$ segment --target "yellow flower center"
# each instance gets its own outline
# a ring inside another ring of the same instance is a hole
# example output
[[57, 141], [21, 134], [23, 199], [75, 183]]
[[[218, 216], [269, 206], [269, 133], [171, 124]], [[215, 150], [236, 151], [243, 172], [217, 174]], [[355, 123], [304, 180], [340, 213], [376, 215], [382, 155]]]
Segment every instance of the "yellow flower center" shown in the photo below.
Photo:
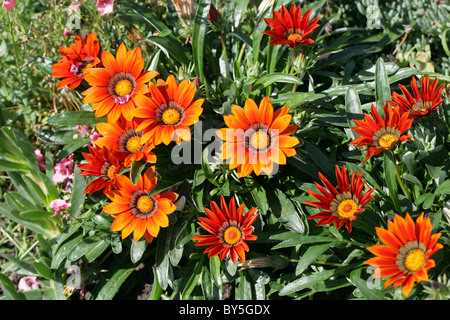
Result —
[[237, 243], [241, 240], [242, 234], [239, 228], [238, 228], [234, 226], [229, 226], [224, 232], [224, 240], [227, 244], [232, 245], [236, 244]]
[[125, 79], [118, 81], [115, 85], [114, 90], [117, 95], [121, 97], [123, 97], [128, 95], [132, 92], [133, 88], [133, 84], [130, 80], [126, 79]]
[[391, 148], [398, 140], [398, 136], [394, 134], [390, 133], [385, 133], [378, 139], [378, 143], [380, 147], [385, 148]]
[[258, 130], [252, 135], [250, 140], [250, 144], [253, 148], [258, 150], [265, 149], [269, 146], [270, 142], [270, 137], [266, 132], [262, 130]]
[[161, 117], [162, 121], [167, 125], [173, 125], [177, 124], [180, 120], [181, 116], [181, 113], [177, 110], [173, 108], [167, 108], [163, 113]]
[[136, 207], [141, 213], [145, 214], [149, 213], [154, 209], [155, 203], [153, 199], [147, 196], [141, 196], [138, 200], [136, 206]]
[[352, 199], [347, 199], [340, 202], [336, 210], [338, 215], [342, 218], [349, 218], [353, 216], [358, 209], [358, 204]]
[[129, 138], [126, 143], [126, 148], [129, 153], [133, 154], [141, 151], [143, 147], [143, 145], [141, 142], [141, 137], [139, 136], [133, 136]]
[[299, 34], [295, 33], [292, 33], [291, 35], [290, 33], [287, 39], [287, 40], [295, 42], [300, 42], [303, 38], [303, 36]]
[[115, 166], [111, 164], [108, 169], [106, 174], [109, 179], [112, 180], [115, 178], [115, 175], [117, 171], [117, 167], [115, 167]]
[[432, 106], [432, 102], [430, 101], [424, 101], [420, 100], [416, 102], [418, 103], [412, 105], [411, 108], [410, 113], [417, 111], [423, 112], [425, 111]]
[[411, 271], [415, 272], [419, 270], [423, 267], [426, 262], [426, 257], [425, 252], [421, 249], [416, 249], [418, 248], [409, 250], [404, 259], [404, 264], [405, 268]]

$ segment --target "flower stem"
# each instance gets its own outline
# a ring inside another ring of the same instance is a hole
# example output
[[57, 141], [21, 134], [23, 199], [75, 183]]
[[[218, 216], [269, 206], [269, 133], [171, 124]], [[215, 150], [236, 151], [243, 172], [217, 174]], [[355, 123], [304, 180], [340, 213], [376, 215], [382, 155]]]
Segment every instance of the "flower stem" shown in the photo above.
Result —
[[23, 78], [22, 71], [20, 67], [17, 50], [17, 46], [15, 38], [15, 33], [13, 30], [13, 26], [9, 15], [9, 11], [8, 10], [6, 14], [8, 22], [13, 43], [13, 49], [16, 66], [17, 70], [18, 68], [19, 76], [19, 81], [21, 85], [23, 82]]
[[402, 179], [400, 176], [399, 170], [397, 164], [397, 162], [394, 155], [392, 153], [393, 159], [393, 160], [396, 176], [400, 186], [406, 198], [410, 200], [410, 195], [407, 189], [404, 184]]

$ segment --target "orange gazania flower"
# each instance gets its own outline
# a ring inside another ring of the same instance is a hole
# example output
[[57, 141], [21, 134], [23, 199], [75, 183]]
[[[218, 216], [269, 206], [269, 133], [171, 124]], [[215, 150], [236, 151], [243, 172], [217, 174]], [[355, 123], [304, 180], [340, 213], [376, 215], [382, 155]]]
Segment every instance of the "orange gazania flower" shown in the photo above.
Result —
[[193, 100], [195, 96], [195, 84], [185, 79], [178, 85], [174, 75], [169, 75], [166, 82], [158, 78], [156, 85], [150, 81], [149, 86], [149, 94], [137, 97], [135, 102], [139, 105], [133, 112], [133, 116], [137, 118], [143, 118], [143, 120], [137, 129], [145, 131], [144, 138], [148, 139], [152, 138], [155, 145], [163, 143], [167, 145], [172, 141], [180, 143], [182, 139], [187, 140], [191, 140], [191, 134], [189, 126], [200, 120], [199, 117], [203, 111], [202, 106], [204, 99]]
[[133, 50], [127, 50], [123, 43], [118, 47], [116, 58], [110, 53], [106, 51], [102, 51], [101, 58], [104, 68], [100, 68], [88, 69], [85, 78], [91, 88], [85, 90], [82, 94], [86, 96], [83, 100], [84, 103], [93, 103], [92, 109], [96, 111], [95, 116], [98, 117], [106, 116], [108, 122], [112, 123], [117, 121], [121, 115], [128, 120], [132, 119], [132, 111], [135, 107], [135, 100], [136, 96], [147, 93], [148, 89], [145, 84], [158, 74], [156, 71], [148, 71], [142, 72], [144, 65], [144, 60], [142, 57], [140, 48], [138, 46]]
[[211, 209], [204, 208], [208, 218], [200, 217], [198, 224], [211, 234], [194, 236], [191, 240], [198, 240], [195, 246], [211, 246], [203, 252], [208, 253], [208, 257], [213, 257], [218, 255], [222, 261], [229, 253], [231, 260], [235, 263], [237, 257], [243, 262], [245, 262], [245, 252], [250, 250], [246, 241], [257, 240], [256, 236], [252, 234], [253, 230], [252, 225], [258, 215], [255, 211], [259, 208], [252, 208], [243, 216], [244, 204], [241, 204], [236, 210], [236, 203], [234, 198], [231, 199], [229, 205], [226, 202], [222, 194], [220, 200], [221, 208], [213, 201], [210, 202]]
[[122, 162], [126, 155], [125, 153], [115, 151], [105, 146], [101, 147], [94, 145], [95, 146], [88, 145], [90, 153], [82, 153], [83, 157], [89, 162], [84, 164], [78, 165], [78, 168], [83, 171], [79, 175], [88, 176], [94, 176], [98, 178], [89, 183], [85, 188], [83, 193], [87, 193], [89, 194], [102, 189], [104, 193], [111, 191], [114, 187], [116, 174], [118, 174], [123, 167]]
[[401, 115], [398, 106], [394, 108], [391, 107], [386, 103], [383, 109], [386, 118], [381, 118], [375, 106], [371, 106], [371, 117], [368, 113], [364, 114], [364, 120], [353, 120], [357, 127], [350, 128], [361, 136], [349, 143], [358, 146], [369, 145], [368, 149], [361, 149], [361, 151], [367, 151], [364, 163], [373, 155], [376, 155], [380, 153], [384, 150], [390, 150], [399, 142], [410, 140], [411, 135], [403, 135], [403, 133], [409, 129], [413, 120], [408, 118], [407, 112]]
[[104, 136], [95, 141], [94, 144], [100, 147], [106, 146], [107, 147], [111, 147], [114, 151], [123, 153], [126, 155], [123, 161], [125, 167], [130, 167], [134, 161], [143, 161], [151, 163], [156, 163], [156, 156], [153, 151], [154, 146], [152, 142], [145, 140], [143, 136], [143, 131], [137, 130], [138, 122], [134, 121], [129, 121], [121, 117], [117, 122], [111, 123], [99, 123], [96, 125], [97, 131]]
[[169, 224], [168, 215], [172, 213], [177, 209], [174, 203], [178, 197], [176, 193], [169, 191], [158, 194], [150, 195], [151, 191], [157, 184], [157, 178], [155, 175], [155, 167], [151, 166], [140, 178], [135, 186], [126, 175], [116, 175], [116, 189], [106, 194], [112, 202], [105, 206], [102, 210], [108, 213], [115, 219], [111, 226], [111, 231], [121, 231], [122, 240], [133, 232], [133, 238], [136, 242], [144, 236], [149, 243], [158, 235], [160, 228], [166, 228]]
[[274, 30], [264, 31], [263, 33], [273, 38], [270, 42], [271, 45], [287, 44], [290, 48], [294, 48], [298, 45], [307, 45], [313, 43], [315, 41], [307, 37], [320, 25], [316, 23], [320, 18], [316, 18], [309, 22], [309, 19], [312, 9], [308, 9], [302, 17], [301, 8], [302, 7], [292, 4], [289, 12], [283, 4], [281, 7], [281, 12], [273, 11], [273, 19], [263, 18], [269, 27]]
[[62, 59], [51, 67], [54, 72], [51, 76], [58, 78], [64, 78], [59, 84], [57, 88], [58, 90], [68, 85], [73, 89], [77, 88], [83, 80], [87, 70], [94, 67], [100, 66], [101, 62], [99, 58], [100, 46], [99, 41], [98, 43], [96, 32], [88, 35], [83, 39], [80, 35], [76, 35], [74, 43], [67, 47], [60, 47], [59, 49], [63, 59]]
[[371, 193], [376, 189], [371, 187], [367, 192], [363, 193], [365, 182], [362, 178], [362, 172], [357, 175], [354, 170], [351, 177], [351, 185], [349, 182], [347, 171], [344, 165], [341, 170], [337, 165], [335, 169], [338, 186], [338, 190], [319, 172], [319, 177], [324, 186], [322, 186], [316, 182], [313, 182], [322, 195], [313, 191], [307, 190], [308, 193], [320, 201], [306, 201], [303, 203], [323, 209], [324, 210], [308, 217], [308, 219], [320, 219], [317, 225], [330, 224], [335, 223], [338, 230], [345, 224], [348, 232], [352, 232], [352, 221], [357, 220], [357, 215], [364, 211], [364, 206], [375, 196]]
[[414, 223], [408, 212], [404, 218], [397, 214], [395, 214], [393, 221], [388, 221], [388, 229], [376, 228], [377, 235], [384, 245], [376, 245], [366, 248], [372, 253], [377, 256], [367, 260], [365, 264], [376, 266], [377, 268], [374, 273], [375, 277], [389, 278], [384, 285], [385, 288], [393, 284], [395, 288], [401, 285], [403, 294], [407, 297], [412, 289], [415, 282], [425, 281], [428, 280], [428, 269], [435, 267], [435, 261], [430, 258], [435, 252], [444, 247], [437, 242], [441, 233], [431, 235], [432, 229], [430, 218], [424, 219], [423, 211]]
[[430, 86], [430, 76], [427, 77], [422, 77], [421, 84], [421, 89], [420, 92], [415, 77], [412, 77], [411, 82], [411, 87], [413, 92], [413, 96], [404, 85], [398, 84], [404, 96], [403, 96], [393, 91], [391, 97], [394, 101], [386, 101], [393, 106], [398, 105], [401, 112], [405, 112], [408, 113], [410, 118], [418, 118], [430, 114], [445, 100], [441, 98], [441, 94], [445, 85], [443, 84], [437, 89], [438, 81], [437, 77]]
[[219, 138], [225, 141], [221, 148], [222, 151], [221, 158], [225, 160], [230, 159], [230, 169], [237, 168], [238, 177], [244, 177], [250, 174], [254, 171], [256, 175], [260, 175], [262, 171], [268, 175], [274, 173], [274, 164], [286, 164], [286, 157], [295, 155], [296, 151], [293, 147], [299, 143], [298, 139], [289, 135], [296, 131], [297, 126], [290, 124], [292, 117], [289, 113], [289, 107], [285, 106], [279, 109], [275, 113], [269, 97], [265, 97], [261, 102], [259, 108], [251, 98], [246, 100], [244, 109], [233, 104], [231, 108], [233, 115], [224, 115], [224, 120], [228, 128], [222, 128], [216, 132]]

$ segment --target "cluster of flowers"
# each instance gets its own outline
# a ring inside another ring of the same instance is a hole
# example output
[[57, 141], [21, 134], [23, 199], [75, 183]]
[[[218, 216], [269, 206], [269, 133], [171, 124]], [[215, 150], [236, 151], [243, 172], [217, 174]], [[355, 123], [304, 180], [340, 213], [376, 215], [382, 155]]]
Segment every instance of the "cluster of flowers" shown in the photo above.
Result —
[[[151, 193], [157, 184], [155, 166], [150, 166], [134, 185], [126, 174], [135, 161], [154, 164], [157, 160], [153, 150], [157, 145], [191, 139], [190, 126], [197, 122], [203, 111], [203, 99], [195, 99], [195, 84], [185, 79], [179, 84], [172, 74], [165, 80], [149, 81], [159, 75], [154, 71], [143, 71], [144, 63], [140, 49], [129, 50], [121, 43], [115, 56], [103, 50], [99, 59], [100, 46], [94, 33], [83, 39], [78, 35], [70, 48], [60, 48], [63, 59], [52, 67], [55, 72], [53, 76], [63, 78], [58, 89], [68, 85], [74, 90], [84, 79], [91, 87], [83, 92], [84, 102], [92, 105], [96, 117], [106, 117], [107, 122], [95, 126], [102, 136], [89, 147], [90, 153], [83, 153], [87, 163], [79, 165], [82, 175], [98, 177], [86, 186], [85, 194], [101, 190], [112, 201], [103, 209], [113, 217], [112, 231], [122, 231], [122, 239], [132, 234], [136, 242], [143, 236], [150, 243], [158, 234], [160, 229], [169, 226], [168, 215], [175, 211], [178, 196], [175, 192]], [[268, 97], [264, 97], [258, 106], [253, 100], [247, 99], [244, 108], [235, 105], [231, 106], [232, 114], [223, 116], [226, 127], [217, 131], [217, 136], [223, 140], [221, 159], [230, 161], [230, 170], [236, 169], [239, 179], [253, 173], [257, 175], [274, 173], [274, 164], [286, 164], [286, 157], [296, 155], [295, 147], [300, 141], [293, 135], [298, 127], [290, 124], [292, 118], [287, 105], [275, 111]], [[440, 234], [431, 235], [431, 221], [422, 214], [414, 223], [408, 212], [404, 218], [396, 214], [394, 220], [388, 222], [388, 230], [377, 228], [377, 234], [384, 245], [377, 245], [367, 248], [377, 256], [365, 262], [378, 267], [377, 276], [390, 278], [385, 285], [402, 286], [404, 295], [409, 295], [414, 282], [428, 279], [427, 270], [435, 265], [430, 257], [443, 246], [437, 243]], [[383, 108], [384, 118], [380, 116], [376, 107], [372, 105], [371, 114], [364, 114], [364, 120], [353, 120], [357, 127], [351, 128], [361, 136], [349, 144], [368, 147], [365, 161], [383, 151], [392, 149], [399, 143], [409, 140], [411, 135], [404, 135], [415, 118], [430, 114], [443, 100], [439, 98], [444, 86], [437, 88], [437, 79], [430, 85], [430, 78], [423, 78], [420, 92], [415, 77], [411, 82], [413, 95], [400, 85], [404, 97], [394, 92]], [[245, 261], [245, 251], [250, 251], [246, 241], [255, 240], [252, 225], [258, 215], [255, 207], [244, 214], [244, 203], [237, 208], [234, 197], [228, 204], [222, 194], [219, 205], [212, 200], [205, 210], [207, 217], [201, 217], [199, 223], [210, 235], [195, 235], [196, 245], [209, 247], [204, 251], [211, 257], [219, 255], [222, 260], [229, 254], [232, 261]], [[322, 194], [307, 192], [319, 201], [308, 201], [304, 203], [324, 210], [308, 218], [319, 219], [318, 225], [335, 223], [339, 230], [344, 224], [348, 232], [352, 232], [352, 223], [373, 197], [374, 187], [364, 193], [365, 181], [360, 173], [352, 172], [350, 181], [345, 164], [342, 168], [336, 167], [337, 189], [320, 172], [319, 177], [323, 186], [315, 181], [315, 185]], [[309, 22], [311, 8], [302, 15], [301, 8], [293, 4], [289, 10], [283, 5], [280, 12], [273, 11], [273, 19], [264, 19], [271, 30], [263, 32], [273, 38], [271, 45], [287, 44], [292, 50], [299, 45], [307, 45], [315, 42], [308, 37], [318, 26], [318, 17]]]

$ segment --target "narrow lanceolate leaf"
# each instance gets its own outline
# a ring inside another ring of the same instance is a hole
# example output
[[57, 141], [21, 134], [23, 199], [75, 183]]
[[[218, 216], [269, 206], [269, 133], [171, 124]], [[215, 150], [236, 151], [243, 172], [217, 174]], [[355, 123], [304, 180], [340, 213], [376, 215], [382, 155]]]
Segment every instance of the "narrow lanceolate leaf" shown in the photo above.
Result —
[[275, 72], [264, 76], [258, 79], [255, 83], [252, 90], [251, 94], [253, 95], [257, 95], [260, 91], [260, 90], [264, 89], [272, 84], [277, 83], [285, 83], [296, 84], [300, 85], [303, 83], [300, 79], [293, 75], [283, 73], [279, 73]]
[[298, 263], [296, 267], [295, 274], [298, 275], [300, 274], [307, 269], [310, 264], [314, 262], [317, 258], [329, 249], [332, 245], [332, 243], [327, 243], [325, 244], [315, 245], [308, 248], [304, 254], [303, 254]]
[[305, 276], [302, 277], [288, 284], [279, 292], [280, 296], [288, 295], [312, 286], [313, 285], [324, 281], [331, 277], [334, 273], [334, 270], [324, 270], [322, 272]]
[[353, 120], [356, 120], [363, 119], [363, 114], [361, 104], [358, 93], [357, 92], [353, 87], [349, 87], [345, 96], [345, 105], [347, 120], [350, 127], [352, 127], [354, 124]]
[[102, 288], [98, 294], [95, 300], [111, 300], [119, 290], [121, 286], [125, 281], [131, 274], [135, 270], [135, 266], [131, 268], [122, 268], [117, 270]]
[[386, 102], [386, 101], [390, 100], [390, 92], [391, 94], [388, 76], [384, 62], [381, 56], [377, 61], [376, 65], [375, 76], [375, 90], [377, 105], [378, 110], [381, 111]]
[[73, 126], [78, 125], [91, 125], [96, 124], [102, 122], [106, 122], [106, 117], [102, 117], [96, 118], [95, 116], [95, 112], [91, 111], [74, 111], [72, 112], [66, 112], [57, 114], [49, 118], [47, 121], [48, 124], [53, 125]]
[[201, 82], [203, 83], [205, 82], [204, 69], [204, 44], [207, 27], [208, 16], [210, 8], [210, 0], [200, 0], [198, 4], [196, 4], [197, 10], [194, 18], [194, 22], [192, 36], [192, 43], [194, 63], [196, 73], [199, 77]]
[[385, 152], [384, 157], [384, 174], [387, 187], [389, 191], [389, 195], [396, 211], [401, 213], [398, 197], [398, 185], [396, 173], [396, 166], [394, 162], [396, 160], [392, 158], [392, 153]]

